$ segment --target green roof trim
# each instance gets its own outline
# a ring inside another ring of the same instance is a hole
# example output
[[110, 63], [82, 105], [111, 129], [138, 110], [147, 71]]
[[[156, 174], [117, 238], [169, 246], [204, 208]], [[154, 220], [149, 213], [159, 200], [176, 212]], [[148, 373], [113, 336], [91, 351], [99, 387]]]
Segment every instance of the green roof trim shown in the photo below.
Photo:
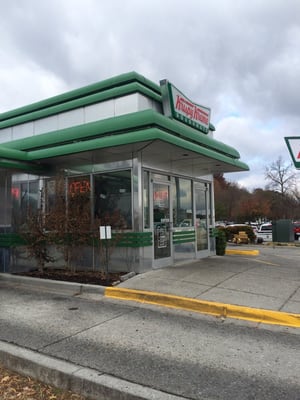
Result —
[[64, 112], [73, 110], [79, 108], [97, 103], [115, 98], [117, 98], [135, 93], [139, 93], [151, 98], [161, 103], [161, 96], [153, 91], [137, 82], [133, 82], [120, 87], [112, 88], [99, 93], [89, 95], [89, 96], [78, 98], [62, 104], [54, 105], [44, 109], [33, 111], [29, 113], [11, 118], [0, 122], [0, 129], [5, 128], [51, 116]]
[[2, 144], [2, 147], [6, 147], [26, 151], [60, 145], [79, 140], [83, 143], [83, 140], [97, 136], [101, 136], [110, 134], [124, 133], [130, 130], [135, 130], [145, 128], [151, 126], [156, 126], [171, 133], [193, 142], [197, 144], [221, 153], [233, 158], [240, 158], [239, 153], [233, 148], [206, 135], [204, 135], [193, 129], [168, 118], [152, 110], [147, 110], [116, 117], [110, 118], [73, 127], [21, 139]]
[[34, 163], [29, 163], [21, 162], [17, 160], [12, 160], [0, 159], [0, 168], [27, 172], [28, 173], [40, 174], [44, 173], [48, 171], [49, 173], [49, 168], [45, 168], [43, 165], [39, 165]]
[[0, 159], [9, 159], [23, 161], [28, 161], [28, 156], [26, 152], [24, 151], [14, 149], [2, 146], [1, 144], [0, 147]]
[[133, 82], [138, 82], [145, 87], [159, 96], [161, 96], [160, 86], [154, 83], [136, 72], [130, 72], [128, 73], [122, 74], [87, 86], [64, 93], [41, 101], [0, 114], [0, 121], [2, 121], [17, 117], [23, 116], [27, 114], [46, 109], [50, 107], [61, 105], [64, 103], [72, 101], [101, 92], [105, 90], [117, 88]]
[[75, 143], [69, 144], [38, 150], [28, 152], [29, 159], [33, 161], [78, 153], [86, 151], [136, 143], [143, 142], [147, 142], [155, 140], [161, 140], [168, 143], [194, 152], [239, 168], [243, 170], [247, 170], [250, 168], [245, 164], [238, 160], [219, 153], [213, 150], [199, 146], [197, 146], [193, 143], [156, 128], [150, 128], [144, 130], [107, 136]]

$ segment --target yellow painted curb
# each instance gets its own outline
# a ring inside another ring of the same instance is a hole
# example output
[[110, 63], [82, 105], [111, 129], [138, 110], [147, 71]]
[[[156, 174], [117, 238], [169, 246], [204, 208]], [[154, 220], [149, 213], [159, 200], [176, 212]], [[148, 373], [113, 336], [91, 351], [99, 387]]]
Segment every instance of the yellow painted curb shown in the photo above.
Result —
[[154, 292], [136, 290], [123, 288], [111, 287], [106, 287], [104, 295], [107, 297], [122, 300], [136, 301], [137, 302], [151, 304], [202, 313], [227, 318], [225, 317], [253, 321], [268, 324], [288, 326], [298, 328], [300, 327], [300, 314], [293, 314], [263, 309], [259, 309], [208, 301], [171, 295]]
[[248, 250], [230, 249], [226, 249], [225, 252], [225, 254], [230, 255], [236, 255], [234, 254], [241, 255], [258, 255], [260, 254], [259, 250]]

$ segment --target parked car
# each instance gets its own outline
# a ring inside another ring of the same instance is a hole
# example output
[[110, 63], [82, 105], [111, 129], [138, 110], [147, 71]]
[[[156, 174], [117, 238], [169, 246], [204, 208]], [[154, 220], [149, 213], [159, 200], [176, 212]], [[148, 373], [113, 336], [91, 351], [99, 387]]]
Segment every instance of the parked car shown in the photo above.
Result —
[[272, 223], [263, 223], [258, 229], [256, 233], [257, 243], [270, 242], [274, 241], [273, 240], [272, 229]]
[[293, 229], [295, 237], [295, 240], [298, 240], [299, 242], [300, 238], [300, 222], [294, 222], [293, 225]]

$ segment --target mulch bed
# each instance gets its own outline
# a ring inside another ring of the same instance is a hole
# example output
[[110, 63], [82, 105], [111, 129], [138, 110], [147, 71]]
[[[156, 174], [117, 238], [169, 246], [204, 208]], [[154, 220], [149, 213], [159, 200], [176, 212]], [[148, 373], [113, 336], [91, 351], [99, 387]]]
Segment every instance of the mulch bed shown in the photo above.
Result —
[[0, 399], [3, 400], [85, 400], [86, 398], [78, 394], [56, 388], [53, 386], [42, 383], [28, 376], [24, 376], [4, 368], [0, 363]]
[[105, 272], [101, 271], [78, 271], [74, 272], [69, 270], [61, 269], [50, 268], [46, 268], [42, 271], [36, 270], [25, 272], [19, 272], [14, 274], [24, 276], [38, 278], [55, 280], [73, 282], [85, 284], [90, 284], [104, 286], [112, 286], [116, 284], [120, 281], [121, 276], [126, 274], [126, 272], [115, 272], [106, 274]]

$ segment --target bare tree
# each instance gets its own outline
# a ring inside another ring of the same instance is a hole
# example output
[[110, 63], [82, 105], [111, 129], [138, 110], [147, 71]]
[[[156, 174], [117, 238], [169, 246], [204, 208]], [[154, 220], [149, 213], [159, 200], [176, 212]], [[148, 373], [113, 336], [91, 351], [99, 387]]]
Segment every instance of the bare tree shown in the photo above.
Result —
[[266, 188], [273, 190], [280, 193], [281, 195], [290, 194], [294, 192], [296, 184], [296, 174], [292, 163], [288, 163], [283, 160], [281, 156], [277, 160], [265, 168], [265, 178], [268, 182]]
[[272, 219], [285, 218], [293, 218], [294, 216], [295, 205], [296, 177], [295, 168], [294, 170], [293, 164], [284, 161], [281, 156], [277, 160], [266, 167], [265, 172], [265, 177], [268, 182], [267, 189], [273, 190], [272, 209]]

